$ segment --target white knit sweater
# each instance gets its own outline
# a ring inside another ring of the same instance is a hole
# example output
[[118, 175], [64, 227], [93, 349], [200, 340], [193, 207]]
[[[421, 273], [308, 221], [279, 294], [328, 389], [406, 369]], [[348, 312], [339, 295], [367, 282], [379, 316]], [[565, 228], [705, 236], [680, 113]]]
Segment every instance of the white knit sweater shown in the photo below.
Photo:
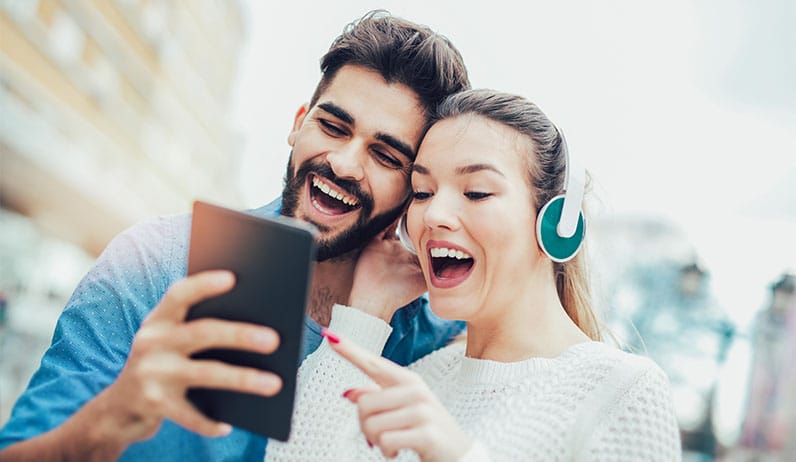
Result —
[[[671, 461], [681, 459], [679, 436], [666, 376], [651, 360], [619, 351], [603, 343], [589, 342], [572, 346], [555, 359], [535, 358], [513, 363], [504, 363], [465, 357], [462, 342], [440, 349], [409, 366], [421, 376], [466, 433], [472, 436], [473, 444], [463, 461], [554, 461], [558, 460], [621, 461]], [[370, 379], [334, 352], [325, 340], [318, 349], [304, 361], [299, 371], [297, 395], [290, 439], [287, 443], [270, 440], [267, 449], [266, 461], [336, 461], [385, 460], [378, 448], [369, 448], [360, 429], [355, 406], [341, 396], [344, 390], [370, 383]], [[334, 305], [330, 329], [351, 339], [370, 351], [380, 353], [391, 331], [389, 324], [355, 309]], [[419, 460], [414, 452], [404, 449], [395, 460]]]

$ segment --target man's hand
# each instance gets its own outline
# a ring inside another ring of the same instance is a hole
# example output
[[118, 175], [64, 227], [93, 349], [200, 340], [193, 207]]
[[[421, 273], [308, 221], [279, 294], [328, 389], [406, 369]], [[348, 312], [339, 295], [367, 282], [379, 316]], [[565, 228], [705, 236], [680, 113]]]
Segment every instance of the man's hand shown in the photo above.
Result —
[[349, 299], [349, 305], [381, 318], [388, 323], [396, 310], [420, 296], [426, 289], [424, 278], [416, 256], [404, 248], [394, 233], [393, 225], [381, 237], [375, 239], [363, 249], [357, 262], [353, 283]]
[[378, 386], [347, 391], [344, 396], [358, 407], [361, 428], [368, 442], [379, 447], [386, 458], [395, 457], [400, 449], [410, 449], [416, 452], [422, 461], [458, 461], [470, 448], [473, 440], [463, 432], [455, 420], [433, 394], [419, 375], [386, 359], [363, 350], [352, 342], [334, 335], [335, 341], [328, 342], [333, 349], [375, 381]]
[[231, 426], [208, 419], [186, 399], [186, 390], [191, 387], [223, 389], [267, 396], [275, 395], [282, 387], [278, 375], [249, 368], [234, 366], [219, 361], [191, 359], [191, 355], [200, 351], [213, 348], [241, 349], [266, 354], [274, 352], [279, 344], [278, 334], [272, 329], [248, 324], [207, 318], [186, 322], [184, 320], [191, 306], [205, 299], [229, 291], [234, 285], [234, 276], [228, 271], [212, 271], [190, 276], [173, 284], [159, 304], [144, 321], [134, 340], [126, 365], [114, 384], [108, 390], [109, 397], [120, 414], [128, 417], [130, 436], [133, 440], [148, 438], [156, 432], [165, 417], [192, 431], [208, 436], [221, 436], [231, 432]]
[[239, 349], [266, 354], [274, 352], [279, 344], [278, 335], [272, 328], [208, 318], [186, 322], [185, 318], [191, 306], [205, 299], [229, 291], [234, 285], [234, 276], [229, 271], [210, 271], [192, 275], [173, 284], [160, 302], [143, 322], [134, 340], [126, 364], [117, 379], [59, 427], [42, 435], [8, 447], [0, 453], [1, 460], [116, 460], [130, 444], [150, 437], [156, 433], [163, 420], [167, 418], [192, 431], [208, 436], [223, 436], [231, 431], [231, 426], [208, 419], [186, 399], [186, 390], [191, 387], [216, 388], [269, 396], [276, 394], [282, 385], [278, 375], [253, 369], [235, 366], [218, 361], [191, 359], [192, 354], [206, 349], [217, 348]]

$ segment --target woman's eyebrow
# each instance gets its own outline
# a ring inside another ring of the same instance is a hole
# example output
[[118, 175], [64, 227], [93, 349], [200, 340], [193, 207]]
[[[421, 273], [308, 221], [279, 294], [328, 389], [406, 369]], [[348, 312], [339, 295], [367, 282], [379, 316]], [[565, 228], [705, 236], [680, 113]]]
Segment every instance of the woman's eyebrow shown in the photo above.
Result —
[[474, 173], [486, 170], [487, 171], [491, 171], [505, 177], [503, 173], [493, 165], [484, 163], [477, 163], [459, 167], [458, 166], [455, 170], [456, 173], [461, 175]]
[[[471, 164], [455, 168], [455, 173], [461, 175], [470, 174], [482, 171], [491, 171], [501, 176], [506, 177], [498, 168], [490, 164], [482, 163], [478, 163], [476, 164]], [[428, 169], [420, 164], [414, 163], [411, 169], [411, 173], [416, 173], [426, 175], [430, 173]]]
[[411, 173], [416, 173], [420, 174], [427, 175], [429, 174], [429, 170], [425, 167], [419, 164], [415, 163], [411, 166], [410, 174]]

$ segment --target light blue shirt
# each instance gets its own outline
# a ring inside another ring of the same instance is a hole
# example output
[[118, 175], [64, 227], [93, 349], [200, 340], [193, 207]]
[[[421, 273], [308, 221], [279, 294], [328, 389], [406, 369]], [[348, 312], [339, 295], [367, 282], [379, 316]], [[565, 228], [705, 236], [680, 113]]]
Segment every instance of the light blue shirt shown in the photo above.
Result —
[[[0, 448], [44, 433], [60, 425], [88, 401], [112, 383], [123, 368], [134, 337], [144, 318], [163, 296], [170, 284], [186, 275], [191, 218], [188, 214], [159, 218], [136, 225], [118, 235], [99, 257], [94, 267], [79, 284], [58, 320], [51, 345], [26, 390], [16, 403], [9, 421], [0, 431]], [[156, 460], [263, 461], [267, 439], [237, 428], [224, 438], [206, 438], [188, 431], [167, 419], [153, 438], [131, 445], [119, 460], [128, 461]], [[383, 351], [384, 356], [402, 365], [406, 365], [445, 345], [464, 328], [464, 323], [442, 320], [431, 313], [426, 297], [421, 297], [396, 312], [391, 321], [393, 331]], [[320, 326], [307, 316], [304, 349], [305, 357], [321, 343]], [[281, 198], [252, 212], [256, 215], [273, 216], [280, 213]]]

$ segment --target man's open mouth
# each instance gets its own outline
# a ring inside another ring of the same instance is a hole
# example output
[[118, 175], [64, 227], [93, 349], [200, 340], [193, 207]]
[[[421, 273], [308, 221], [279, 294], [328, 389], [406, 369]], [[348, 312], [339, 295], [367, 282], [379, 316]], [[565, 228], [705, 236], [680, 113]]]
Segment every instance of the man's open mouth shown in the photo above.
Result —
[[324, 178], [315, 175], [311, 175], [311, 183], [309, 189], [310, 197], [313, 205], [321, 212], [330, 215], [340, 215], [348, 213], [360, 208], [360, 203], [356, 198]]
[[473, 257], [463, 250], [454, 248], [437, 245], [436, 244], [428, 248], [430, 264], [433, 275], [431, 279], [433, 284], [438, 287], [452, 287], [464, 281], [469, 275], [474, 265], [474, 261]]

